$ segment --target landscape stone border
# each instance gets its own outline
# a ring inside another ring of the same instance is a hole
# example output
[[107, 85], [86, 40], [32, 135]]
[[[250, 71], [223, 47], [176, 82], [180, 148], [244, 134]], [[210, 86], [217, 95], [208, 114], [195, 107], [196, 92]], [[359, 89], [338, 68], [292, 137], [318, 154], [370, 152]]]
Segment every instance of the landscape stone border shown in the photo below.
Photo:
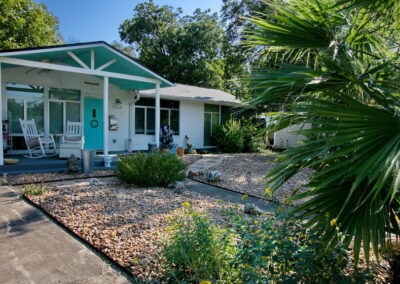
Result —
[[245, 196], [251, 197], [256, 199], [270, 202], [274, 203], [278, 205], [288, 206], [289, 207], [293, 207], [293, 205], [288, 205], [281, 202], [277, 200], [268, 198], [262, 198], [258, 196], [250, 194], [244, 194], [241, 192], [217, 185], [212, 183], [197, 179], [194, 177], [189, 177], [188, 175], [187, 179], [188, 178], [196, 182], [197, 182], [211, 186], [224, 190], [242, 195], [243, 196], [247, 195]]

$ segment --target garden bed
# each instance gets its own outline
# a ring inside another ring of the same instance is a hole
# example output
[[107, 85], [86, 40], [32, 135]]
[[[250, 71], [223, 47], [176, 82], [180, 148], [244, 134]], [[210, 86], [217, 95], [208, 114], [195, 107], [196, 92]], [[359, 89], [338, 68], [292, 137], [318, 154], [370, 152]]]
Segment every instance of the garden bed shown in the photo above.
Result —
[[115, 174], [113, 170], [94, 170], [89, 174], [85, 174], [81, 172], [72, 174], [73, 173], [69, 174], [65, 172], [61, 172], [39, 173], [24, 174], [16, 175], [10, 175], [8, 178], [9, 183], [12, 185], [16, 185], [32, 183], [43, 183], [57, 181], [70, 180], [86, 178], [97, 177], [101, 177], [114, 176]]
[[[276, 167], [278, 164], [273, 162], [277, 158], [276, 154], [231, 154], [218, 165], [207, 170], [217, 170], [221, 172], [222, 176], [222, 181], [218, 182], [207, 182], [206, 177], [202, 175], [193, 177], [193, 179], [222, 187], [242, 194], [246, 194], [263, 198], [265, 195], [265, 190], [268, 186], [264, 178], [266, 174]], [[284, 202], [291, 195], [293, 191], [301, 187], [308, 182], [308, 177], [311, 172], [311, 169], [304, 169], [287, 181], [273, 196], [273, 198], [280, 202]]]
[[[55, 188], [50, 188], [44, 194], [36, 196], [25, 196], [32, 202], [40, 207], [79, 237], [92, 245], [135, 276], [139, 277], [144, 280], [152, 279], [158, 281], [164, 272], [160, 268], [161, 261], [160, 256], [161, 246], [169, 233], [170, 218], [180, 213], [176, 210], [182, 208], [182, 203], [190, 202], [195, 210], [208, 213], [215, 222], [223, 227], [229, 227], [230, 220], [224, 213], [220, 202], [212, 198], [189, 191], [178, 194], [174, 190], [162, 188], [151, 188], [143, 189], [132, 186], [112, 185], [104, 185], [100, 186], [83, 186]], [[385, 268], [389, 267], [386, 261], [377, 262], [373, 259], [371, 265], [372, 270], [376, 275], [373, 283], [386, 283], [389, 275]], [[363, 256], [361, 262], [362, 270], [366, 269]], [[224, 203], [225, 207], [232, 205]], [[346, 273], [351, 273], [351, 269]]]
[[[114, 170], [94, 170], [89, 174], [85, 174], [81, 172], [73, 174], [69, 174], [65, 172], [38, 173], [27, 174], [13, 175], [8, 176], [8, 182], [12, 185], [18, 185], [32, 183], [43, 183], [56, 181], [71, 180], [84, 178], [97, 177], [101, 177], [114, 176], [115, 174]], [[189, 155], [184, 155], [182, 159], [186, 166], [191, 164], [202, 158], [202, 155], [197, 154]]]
[[86, 187], [54, 188], [50, 189], [45, 193], [39, 196], [25, 196], [31, 201], [43, 209], [77, 235], [88, 242], [135, 275], [145, 279], [155, 279], [159, 277], [159, 257], [160, 245], [168, 233], [165, 228], [169, 225], [168, 219], [177, 213], [176, 209], [182, 208], [182, 202], [190, 202], [194, 209], [204, 212], [209, 212], [210, 216], [219, 223], [224, 221], [221, 206], [216, 200], [199, 194], [188, 191], [179, 194], [170, 189], [158, 188], [152, 188], [142, 189], [131, 186], [84, 186]]

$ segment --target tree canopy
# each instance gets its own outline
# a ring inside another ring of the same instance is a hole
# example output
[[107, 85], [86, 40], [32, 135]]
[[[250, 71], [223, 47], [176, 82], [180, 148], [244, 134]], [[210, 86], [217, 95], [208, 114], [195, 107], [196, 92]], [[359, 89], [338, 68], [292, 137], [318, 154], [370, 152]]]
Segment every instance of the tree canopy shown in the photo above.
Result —
[[221, 55], [224, 33], [219, 21], [217, 14], [211, 14], [209, 10], [205, 11], [197, 10], [190, 16], [182, 16], [182, 9], [174, 9], [170, 6], [158, 6], [150, 1], [139, 4], [135, 7], [133, 17], [124, 21], [120, 27], [120, 35], [122, 40], [133, 45], [138, 54], [138, 59], [151, 69], [175, 82], [193, 85], [222, 89], [225, 63]]
[[0, 49], [3, 50], [42, 46], [58, 44], [62, 42], [61, 36], [58, 32], [58, 27], [59, 21], [55, 16], [48, 12], [47, 7], [43, 4], [38, 4], [30, 0], [0, 0]]
[[134, 49], [131, 45], [125, 45], [117, 41], [113, 41], [112, 43], [111, 41], [111, 45], [115, 48], [123, 52], [127, 55], [134, 58], [136, 55]]

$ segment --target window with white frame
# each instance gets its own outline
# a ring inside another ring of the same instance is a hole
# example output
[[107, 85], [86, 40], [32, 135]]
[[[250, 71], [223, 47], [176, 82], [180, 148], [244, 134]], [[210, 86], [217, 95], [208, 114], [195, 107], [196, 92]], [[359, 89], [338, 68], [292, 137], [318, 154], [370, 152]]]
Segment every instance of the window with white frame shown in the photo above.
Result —
[[[155, 98], [141, 98], [135, 105], [135, 134], [155, 135]], [[175, 135], [179, 135], [179, 101], [171, 100], [165, 100], [161, 99], [160, 102], [160, 127], [165, 125], [169, 125], [173, 131]]]
[[7, 149], [14, 150], [26, 149], [19, 120], [20, 119], [26, 120], [30, 119], [34, 119], [38, 132], [44, 133], [44, 87], [40, 86], [20, 84], [10, 83], [6, 83], [7, 108], [8, 130], [9, 138], [7, 144]]
[[56, 135], [62, 135], [64, 132], [67, 122], [67, 121], [74, 122], [81, 122], [81, 95], [79, 90], [60, 89], [56, 88], [49, 88], [49, 133]]
[[9, 132], [14, 134], [23, 133], [20, 126], [19, 119], [27, 120], [28, 119], [34, 119], [39, 132], [43, 132], [44, 122], [44, 88], [40, 86], [27, 85], [19, 84], [8, 83], [6, 86], [7, 102], [7, 115], [9, 122]]

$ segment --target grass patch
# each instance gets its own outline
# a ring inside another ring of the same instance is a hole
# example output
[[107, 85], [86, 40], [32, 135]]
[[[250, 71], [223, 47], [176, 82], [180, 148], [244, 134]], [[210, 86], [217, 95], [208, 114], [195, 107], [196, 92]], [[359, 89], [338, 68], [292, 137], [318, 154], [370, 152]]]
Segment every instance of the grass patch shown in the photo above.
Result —
[[22, 190], [23, 194], [31, 196], [34, 196], [41, 195], [48, 191], [49, 190], [45, 187], [41, 185], [30, 184], [32, 185], [27, 185], [22, 188]]

